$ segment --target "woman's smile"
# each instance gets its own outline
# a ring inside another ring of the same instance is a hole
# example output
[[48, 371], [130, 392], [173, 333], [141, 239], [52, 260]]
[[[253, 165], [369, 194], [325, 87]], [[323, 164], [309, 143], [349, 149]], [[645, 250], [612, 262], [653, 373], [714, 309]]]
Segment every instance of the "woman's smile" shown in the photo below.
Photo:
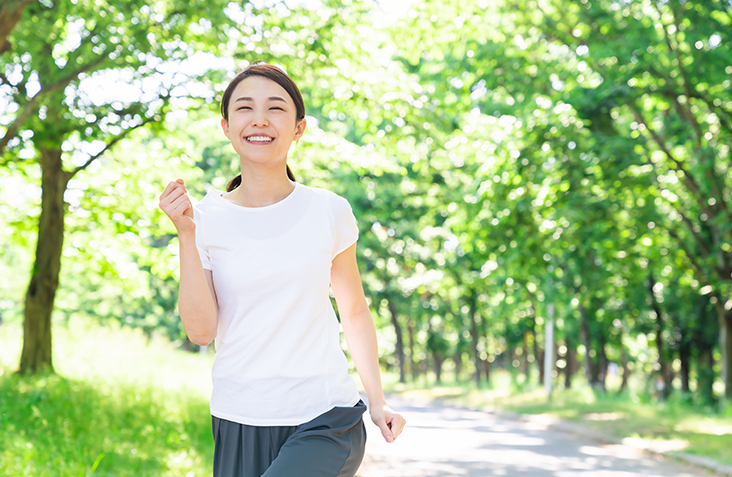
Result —
[[251, 144], [260, 145], [265, 145], [270, 143], [275, 139], [273, 138], [268, 136], [262, 135], [258, 135], [254, 136], [249, 136], [245, 138], [246, 141]]

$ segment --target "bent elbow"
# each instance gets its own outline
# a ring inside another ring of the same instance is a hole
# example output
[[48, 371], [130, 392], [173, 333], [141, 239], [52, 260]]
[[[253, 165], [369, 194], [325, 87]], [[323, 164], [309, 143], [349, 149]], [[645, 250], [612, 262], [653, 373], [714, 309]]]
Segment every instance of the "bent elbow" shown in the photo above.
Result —
[[200, 346], [208, 346], [215, 338], [215, 334], [205, 333], [207, 334], [202, 333], [198, 334], [188, 334], [189, 340], [193, 343]]
[[186, 330], [189, 340], [193, 343], [200, 346], [208, 346], [216, 337], [217, 332], [217, 328], [214, 326], [207, 329]]

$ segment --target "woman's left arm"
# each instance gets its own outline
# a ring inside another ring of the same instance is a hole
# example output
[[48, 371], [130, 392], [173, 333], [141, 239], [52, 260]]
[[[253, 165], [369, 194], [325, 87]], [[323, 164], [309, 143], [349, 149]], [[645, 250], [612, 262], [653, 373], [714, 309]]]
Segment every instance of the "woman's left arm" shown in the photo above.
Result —
[[331, 284], [336, 301], [347, 345], [368, 397], [370, 414], [373, 422], [379, 427], [386, 441], [391, 443], [401, 433], [406, 421], [401, 415], [393, 411], [386, 403], [382, 387], [378, 359], [378, 352], [375, 328], [364, 293], [356, 258], [356, 243], [333, 258], [331, 272]]

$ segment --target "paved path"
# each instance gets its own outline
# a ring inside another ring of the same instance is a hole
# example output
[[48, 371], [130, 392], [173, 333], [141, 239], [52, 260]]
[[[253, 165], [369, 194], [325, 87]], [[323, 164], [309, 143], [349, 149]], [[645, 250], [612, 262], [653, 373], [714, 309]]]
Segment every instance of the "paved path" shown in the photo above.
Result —
[[390, 397], [389, 405], [402, 412], [408, 423], [404, 432], [394, 444], [386, 444], [366, 413], [364, 419], [367, 425], [368, 441], [364, 463], [358, 473], [358, 477], [435, 477], [450, 476], [483, 477], [493, 476], [520, 477], [693, 477], [714, 475], [673, 462], [659, 459], [627, 446], [599, 444], [577, 436], [552, 430], [540, 424], [503, 419], [489, 413], [443, 407], [433, 403], [404, 402]]

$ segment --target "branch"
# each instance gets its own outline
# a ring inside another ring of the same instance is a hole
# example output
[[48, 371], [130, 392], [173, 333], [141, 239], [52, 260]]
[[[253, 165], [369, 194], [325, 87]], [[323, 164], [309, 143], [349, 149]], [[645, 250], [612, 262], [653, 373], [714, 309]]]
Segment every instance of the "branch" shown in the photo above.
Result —
[[[732, 120], [732, 112], [725, 110], [723, 107], [715, 105], [713, 99], [703, 93], [697, 92], [691, 92], [689, 97], [703, 101], [708, 106], [709, 110], [716, 113], [722, 127], [732, 133], [732, 126], [725, 120], [725, 116]], [[653, 90], [646, 88], [642, 91], [649, 95], [659, 94], [676, 102], [678, 94], [673, 90], [665, 88]], [[669, 83], [671, 83], [670, 79], [664, 76], [656, 69], [652, 66], [648, 66], [649, 71], [659, 78], [665, 79]]]
[[16, 136], [21, 127], [24, 122], [33, 111], [40, 93], [30, 99], [23, 107], [20, 113], [15, 119], [7, 128], [5, 134], [0, 141], [0, 154], [2, 154], [10, 140]]
[[0, 72], [0, 80], [2, 80], [2, 83], [6, 84], [12, 88], [13, 87], [14, 87], [7, 78], [4, 73]]
[[682, 172], [691, 190], [695, 194], [699, 194], [700, 188], [694, 179], [693, 176], [688, 173], [681, 162], [676, 158], [673, 155], [666, 145], [664, 140], [660, 136], [648, 123], [638, 109], [635, 104], [629, 103], [628, 105], [634, 114], [637, 122], [644, 125], [654, 141], [665, 155], [669, 158], [674, 166], [674, 170]]
[[[680, 50], [678, 48], [674, 49], [667, 32], [667, 26], [662, 23], [664, 30], [664, 39], [670, 53], [675, 55], [678, 65], [678, 69], [681, 75], [685, 95], [687, 98], [687, 108], [682, 108], [682, 105], [677, 102], [677, 107], [682, 109], [685, 114], [683, 114], [692, 125], [697, 139], [697, 147], [700, 151], [702, 147], [702, 139], [703, 135], [699, 124], [690, 109], [689, 99], [692, 97], [691, 82], [686, 71], [683, 67], [683, 63]], [[673, 15], [676, 32], [676, 42], [678, 46], [679, 19], [673, 7], [669, 7]], [[662, 17], [661, 5], [657, 3], [656, 6], [658, 12]]]
[[[695, 229], [695, 225], [678, 204], [670, 200], [664, 201], [669, 204], [679, 215], [687, 226], [690, 233], [705, 256], [709, 256], [711, 253], [709, 248], [703, 238]], [[663, 188], [658, 180], [658, 175], [654, 172], [653, 174], [654, 180], [659, 188]]]
[[[703, 164], [704, 175], [709, 181], [713, 189], [713, 193], [719, 204], [708, 210], [704, 201], [700, 202], [704, 210], [712, 217], [723, 213], [728, 220], [732, 220], [732, 214], [722, 204], [725, 186], [724, 179], [719, 177], [714, 169], [714, 158], [705, 159], [708, 155], [704, 153], [702, 141], [703, 133], [700, 125], [692, 111], [690, 102], [691, 98], [698, 99], [706, 103], [711, 111], [720, 110], [723, 114], [730, 115], [727, 111], [720, 107], [714, 106], [713, 101], [703, 94], [691, 89], [691, 81], [683, 65], [681, 54], [679, 48], [674, 49], [667, 32], [667, 26], [662, 24], [664, 28], [664, 39], [670, 53], [675, 55], [678, 65], [678, 69], [681, 74], [684, 93], [687, 99], [686, 107], [680, 103], [676, 94], [670, 90], [663, 95], [671, 98], [674, 103], [679, 116], [691, 124], [696, 137], [695, 150], [698, 155], [699, 162]], [[676, 43], [678, 47], [679, 17], [675, 8], [669, 7], [673, 15], [676, 32]], [[721, 126], [730, 131], [730, 125], [725, 121], [724, 116], [717, 114]], [[656, 4], [657, 11], [662, 15], [660, 4]], [[710, 162], [709, 167], [705, 166]]]
[[55, 90], [65, 87], [82, 73], [89, 70], [103, 62], [107, 58], [104, 56], [99, 56], [98, 58], [68, 75], [49, 85], [42, 87], [40, 91], [29, 100], [23, 107], [22, 111], [8, 127], [4, 135], [0, 141], [0, 154], [2, 154], [10, 140], [15, 137], [25, 121], [35, 108], [38, 99]]
[[95, 60], [82, 66], [82, 67], [57, 81], [47, 86], [44, 86], [36, 96], [40, 95], [42, 93], [48, 93], [57, 89], [66, 87], [70, 82], [77, 78], [82, 73], [84, 73], [97, 66], [107, 59], [107, 55], [99, 55]]
[[[713, 210], [717, 213], [724, 212], [728, 220], [732, 218], [726, 207], [722, 208], [724, 183], [720, 184], [719, 178], [716, 173], [714, 166], [714, 157], [708, 160], [712, 163], [707, 167], [707, 162], [703, 159], [708, 155], [704, 153], [701, 127], [692, 112], [691, 107], [690, 100], [692, 96], [691, 86], [691, 82], [686, 71], [683, 67], [681, 54], [678, 48], [675, 51], [679, 70], [681, 74], [687, 102], [686, 112], [688, 116], [688, 120], [692, 125], [697, 137], [697, 152], [699, 155], [699, 160], [705, 165], [704, 169], [705, 175], [710, 181], [714, 189], [713, 193], [718, 199], [719, 206], [713, 207]], [[680, 24], [676, 9], [671, 8], [676, 29], [676, 42], [678, 46], [678, 35]], [[671, 46], [664, 28], [664, 35], [670, 50]], [[713, 214], [708, 214], [711, 219]]]
[[692, 235], [700, 249], [704, 257], [710, 256], [711, 252], [707, 245], [704, 241], [702, 237], [694, 229], [695, 225], [678, 207], [674, 206], [675, 210], [681, 216], [683, 221], [687, 226]]
[[[678, 205], [668, 199], [667, 201], [683, 219], [705, 257], [711, 255], [711, 249], [701, 236], [694, 229], [695, 224], [691, 220]], [[697, 187], [697, 194], [691, 194], [696, 197], [696, 201], [707, 215], [711, 219], [721, 213], [725, 213], [729, 216], [728, 212], [721, 201], [710, 207], [704, 199], [698, 192], [698, 185]], [[696, 184], [684, 169], [680, 162], [674, 158], [667, 149], [664, 151], [678, 167], [680, 171], [684, 173], [684, 177], [687, 177], [691, 184]], [[656, 143], [663, 144], [663, 139], [648, 127], [649, 133], [653, 134]], [[648, 163], [654, 168], [654, 180], [659, 188], [662, 188], [658, 179], [654, 164], [649, 159]], [[632, 104], [631, 108], [636, 114], [636, 118], [640, 123], [644, 119]]]
[[729, 132], [732, 133], [732, 125], [725, 120], [724, 115], [732, 119], [732, 113], [724, 109], [720, 106], [716, 106], [711, 98], [703, 95], [699, 95], [699, 98], [706, 103], [710, 110], [721, 113], [716, 115], [722, 127]]
[[123, 132], [115, 137], [108, 143], [105, 146], [101, 151], [94, 155], [89, 157], [87, 161], [82, 165], [77, 167], [70, 172], [69, 178], [74, 177], [79, 172], [87, 168], [93, 162], [104, 154], [116, 144], [126, 137], [133, 131], [150, 123], [155, 121], [155, 114], [153, 116], [142, 121], [141, 123], [127, 129]]
[[705, 272], [696, 259], [696, 255], [692, 254], [686, 243], [681, 238], [675, 231], [670, 228], [666, 228], [667, 233], [673, 238], [684, 251], [687, 257], [692, 265], [696, 270], [700, 277], [706, 276]]

